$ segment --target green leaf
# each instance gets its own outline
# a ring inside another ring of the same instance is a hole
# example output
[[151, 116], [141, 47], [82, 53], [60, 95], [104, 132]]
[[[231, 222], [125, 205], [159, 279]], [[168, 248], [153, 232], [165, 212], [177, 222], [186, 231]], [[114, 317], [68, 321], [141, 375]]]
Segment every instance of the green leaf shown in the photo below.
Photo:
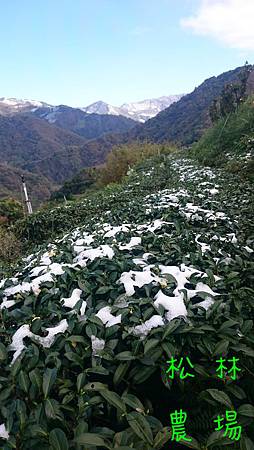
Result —
[[66, 352], [64, 356], [70, 361], [78, 365], [79, 367], [83, 368], [83, 359], [74, 352], [70, 351], [68, 352]]
[[241, 400], [247, 397], [243, 389], [236, 385], [231, 385], [226, 387], [227, 391], [232, 394], [237, 398]]
[[52, 399], [46, 399], [44, 405], [46, 416], [50, 419], [56, 419], [60, 417], [59, 403], [56, 400]]
[[106, 390], [102, 390], [100, 393], [103, 398], [108, 401], [108, 403], [112, 405], [123, 413], [126, 412], [126, 408], [125, 404], [121, 398], [118, 394], [112, 391], [105, 389]]
[[77, 391], [80, 392], [80, 391], [85, 384], [86, 380], [86, 374], [84, 373], [80, 373], [77, 378]]
[[86, 391], [101, 391], [107, 389], [107, 385], [104, 384], [99, 382], [92, 382], [87, 384], [82, 388]]
[[208, 392], [213, 399], [217, 401], [217, 402], [226, 406], [230, 408], [230, 410], [233, 406], [231, 401], [227, 394], [217, 389], [208, 389], [204, 392]]
[[2, 361], [6, 359], [7, 357], [7, 351], [4, 345], [5, 344], [0, 343], [0, 361]]
[[119, 353], [114, 357], [118, 360], [127, 361], [131, 360], [135, 360], [137, 358], [129, 351], [124, 351]]
[[84, 337], [82, 336], [77, 335], [73, 335], [69, 337], [65, 340], [68, 341], [73, 342], [77, 343], [75, 342], [86, 344], [86, 341]]
[[91, 338], [92, 335], [96, 336], [97, 334], [97, 328], [95, 324], [91, 323], [86, 326], [86, 332], [87, 336]]
[[19, 385], [22, 390], [27, 393], [28, 393], [29, 389], [30, 383], [27, 373], [22, 370], [19, 372], [18, 379]]
[[176, 348], [170, 343], [166, 341], [164, 343], [163, 341], [161, 345], [167, 356], [170, 358], [175, 355], [176, 351]]
[[213, 448], [214, 446], [223, 445], [233, 445], [234, 443], [234, 441], [224, 436], [225, 431], [223, 430], [221, 431], [216, 431], [212, 433], [211, 434], [208, 438], [206, 445], [209, 448]]
[[241, 415], [249, 417], [254, 417], [254, 406], [250, 404], [244, 404], [240, 406], [237, 412]]
[[103, 286], [99, 288], [96, 292], [96, 294], [97, 294], [101, 295], [106, 293], [110, 291], [112, 289], [111, 286]]
[[147, 367], [143, 366], [142, 368], [140, 367], [138, 372], [134, 375], [133, 380], [134, 384], [138, 384], [142, 383], [148, 379], [156, 370], [156, 367], [152, 366], [151, 367]]
[[94, 433], [81, 433], [83, 434], [79, 434], [75, 440], [79, 445], [94, 446], [100, 446], [105, 447], [109, 449], [111, 448], [106, 444], [104, 439], [98, 434]]
[[36, 368], [29, 373], [29, 377], [33, 386], [38, 390], [40, 390], [42, 383], [42, 378], [40, 372], [38, 368]]
[[152, 447], [153, 443], [153, 436], [151, 428], [149, 424], [143, 416], [142, 414], [136, 412], [132, 412], [132, 413], [127, 414], [126, 418], [130, 426], [136, 435], [141, 438], [144, 442], [149, 443]]
[[124, 403], [130, 406], [135, 409], [139, 409], [140, 411], [138, 412], [145, 411], [145, 409], [143, 405], [140, 401], [135, 395], [131, 394], [123, 394], [122, 397], [122, 401], [123, 399]]
[[149, 339], [146, 343], [144, 347], [144, 354], [145, 354], [155, 347], [160, 343], [160, 340], [156, 339]]
[[168, 442], [171, 437], [172, 433], [170, 427], [165, 427], [157, 433], [154, 439], [153, 445], [153, 449], [160, 449]]
[[117, 385], [123, 380], [123, 378], [127, 372], [130, 366], [130, 363], [128, 362], [124, 363], [120, 363], [116, 370], [114, 374], [113, 381], [114, 384]]
[[109, 374], [109, 370], [108, 370], [101, 366], [94, 366], [96, 367], [92, 367], [85, 370], [86, 373], [94, 373], [103, 375], [107, 375]]
[[180, 322], [173, 319], [165, 328], [164, 335], [163, 333], [162, 340], [163, 340], [170, 334], [171, 334], [177, 329], [180, 324]]
[[245, 436], [242, 436], [240, 442], [240, 450], [253, 450], [254, 448], [254, 442], [252, 440]]
[[180, 441], [183, 446], [187, 447], [192, 449], [201, 450], [202, 447], [201, 446], [197, 440], [190, 436], [186, 435], [186, 436], [189, 440], [191, 437], [191, 441], [187, 441], [183, 440]]
[[48, 434], [47, 430], [46, 430], [39, 425], [32, 425], [30, 426], [29, 427], [29, 432], [31, 435], [32, 436], [47, 437], [48, 435]]
[[44, 395], [44, 398], [47, 398], [56, 380], [57, 374], [57, 369], [51, 369], [47, 368], [43, 375], [43, 380], [42, 387]]
[[215, 347], [213, 354], [213, 356], [222, 355], [226, 355], [228, 350], [229, 342], [228, 340], [223, 340], [219, 342], [218, 342]]
[[68, 450], [69, 448], [68, 442], [65, 434], [64, 431], [59, 428], [54, 428], [49, 434], [49, 442], [52, 448], [52, 450]]

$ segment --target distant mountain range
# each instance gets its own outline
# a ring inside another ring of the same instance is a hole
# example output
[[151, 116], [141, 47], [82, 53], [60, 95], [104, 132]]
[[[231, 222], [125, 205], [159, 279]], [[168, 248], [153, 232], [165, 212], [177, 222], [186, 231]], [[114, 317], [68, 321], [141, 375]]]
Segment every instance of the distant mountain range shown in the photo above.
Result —
[[[2, 176], [0, 180], [0, 198], [7, 195], [20, 196], [17, 182], [20, 174], [25, 171], [32, 189], [34, 194], [33, 200], [38, 203], [48, 198], [50, 193], [66, 180], [74, 176], [83, 168], [95, 166], [104, 162], [107, 155], [113, 146], [130, 142], [134, 140], [147, 140], [157, 142], [176, 142], [182, 145], [187, 146], [199, 139], [202, 134], [211, 124], [209, 109], [212, 104], [220, 95], [225, 85], [239, 82], [243, 67], [239, 67], [220, 75], [207, 79], [191, 93], [185, 95], [152, 118], [141, 123], [141, 115], [150, 110], [149, 114], [154, 114], [156, 109], [160, 109], [168, 101], [168, 97], [160, 99], [135, 103], [121, 106], [126, 111], [132, 111], [133, 118], [135, 110], [139, 115], [139, 122], [119, 114], [114, 108], [102, 102], [91, 105], [85, 110], [62, 105], [58, 106], [51, 106], [46, 103], [27, 100], [8, 99], [4, 98], [0, 99], [0, 156]], [[32, 174], [29, 178], [27, 173]]]
[[102, 101], [99, 101], [85, 107], [73, 108], [63, 105], [54, 106], [47, 103], [33, 100], [24, 99], [8, 98], [4, 97], [0, 98], [0, 114], [8, 115], [20, 112], [25, 113], [36, 113], [37, 117], [42, 112], [44, 120], [45, 118], [50, 123], [55, 123], [60, 113], [67, 108], [89, 114], [91, 114], [122, 116], [143, 123], [147, 120], [153, 117], [161, 111], [180, 99], [185, 94], [180, 94], [178, 95], [172, 95], [130, 103], [125, 103], [119, 107], [113, 106]]
[[156, 115], [161, 111], [168, 107], [173, 103], [176, 102], [182, 98], [184, 94], [180, 94], [178, 95], [174, 95], [164, 96], [157, 98], [152, 99], [148, 99], [141, 101], [129, 103], [125, 103], [119, 107], [112, 106], [102, 101], [96, 102], [84, 108], [80, 108], [84, 111], [88, 113], [104, 114], [121, 115], [132, 119], [139, 122], [143, 123]]

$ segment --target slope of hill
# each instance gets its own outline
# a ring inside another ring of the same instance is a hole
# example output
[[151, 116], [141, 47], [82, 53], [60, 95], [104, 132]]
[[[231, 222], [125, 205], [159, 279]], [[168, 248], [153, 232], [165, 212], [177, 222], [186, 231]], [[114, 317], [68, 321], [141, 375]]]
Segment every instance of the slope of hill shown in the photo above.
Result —
[[50, 180], [54, 182], [63, 181], [76, 173], [84, 166], [89, 166], [101, 163], [104, 159], [109, 149], [115, 144], [123, 140], [123, 138], [120, 134], [104, 136], [96, 140], [87, 141], [79, 135], [47, 123], [48, 122], [28, 115], [17, 115], [10, 117], [0, 116], [0, 157], [2, 161], [19, 168], [44, 175]]
[[239, 67], [222, 74], [216, 77], [212, 77], [206, 80], [191, 93], [186, 95], [177, 102], [173, 104], [168, 108], [161, 112], [154, 118], [147, 121], [142, 127], [134, 128], [131, 133], [133, 138], [152, 140], [156, 142], [173, 141], [178, 142], [184, 145], [189, 145], [198, 140], [206, 129], [212, 124], [209, 113], [209, 109], [212, 103], [221, 93], [225, 85], [229, 83], [235, 83], [239, 82], [239, 77], [246, 67]]
[[[10, 172], [10, 167], [29, 172], [34, 175], [40, 176], [41, 194], [38, 189], [33, 191], [31, 197], [33, 203], [37, 205], [42, 199], [48, 198], [48, 190], [53, 191], [58, 184], [75, 175], [84, 167], [89, 167], [103, 163], [107, 154], [113, 146], [126, 141], [129, 137], [124, 134], [107, 134], [97, 139], [88, 141], [75, 133], [63, 129], [47, 122], [42, 119], [28, 115], [21, 114], [13, 116], [0, 116], [0, 158], [2, 163], [7, 164]], [[15, 198], [19, 198], [20, 192], [15, 180], [13, 184], [9, 180], [7, 183], [2, 179], [0, 191], [4, 197], [8, 193]], [[9, 171], [6, 179], [11, 178]], [[9, 189], [12, 184], [13, 190]]]
[[190, 154], [201, 162], [213, 166], [225, 166], [229, 171], [241, 173], [243, 176], [253, 178], [254, 176], [254, 97], [250, 96], [247, 100], [236, 109], [226, 116], [221, 118], [213, 127], [208, 130], [196, 144], [192, 148]]
[[73, 132], [83, 137], [88, 140], [98, 138], [109, 133], [118, 133], [125, 132], [132, 128], [136, 123], [134, 120], [121, 116], [110, 115], [88, 114], [79, 109], [61, 105], [50, 108], [37, 108], [34, 114], [38, 117], [42, 118], [50, 123], [62, 128]]
[[[56, 181], [63, 180], [65, 176], [64, 169], [66, 170], [67, 176], [71, 171], [65, 162], [67, 158], [71, 161], [72, 153], [75, 158], [75, 150], [87, 141], [76, 134], [48, 124], [47, 122], [29, 115], [16, 115], [14, 116], [0, 116], [0, 155], [1, 161], [6, 162], [11, 165], [26, 170], [42, 174], [52, 180]], [[75, 168], [75, 159], [72, 164]], [[61, 173], [58, 172], [61, 167]], [[56, 166], [60, 163], [60, 167]]]
[[37, 208], [41, 203], [49, 199], [52, 192], [56, 187], [45, 177], [39, 174], [34, 174], [30, 172], [19, 169], [6, 164], [0, 164], [0, 198], [15, 198], [16, 200], [23, 201], [23, 195], [21, 181], [21, 175], [25, 176], [26, 183], [28, 190], [32, 203], [33, 208]]
[[[191, 448], [231, 448], [232, 441], [215, 430], [214, 418], [225, 414], [226, 410], [235, 411], [242, 433], [239, 448], [252, 448], [254, 439], [253, 424], [253, 368], [254, 364], [252, 283], [254, 244], [251, 234], [253, 207], [251, 201], [252, 185], [218, 169], [203, 168], [189, 159], [172, 157], [156, 157], [137, 167], [120, 186], [110, 187], [75, 205], [38, 213], [19, 225], [22, 236], [40, 244], [49, 238], [49, 244], [34, 249], [29, 257], [19, 264], [18, 273], [0, 282], [2, 316], [4, 331], [1, 338], [1, 378], [0, 393], [2, 405], [0, 417], [2, 444], [27, 450], [47, 450], [50, 442], [56, 442], [58, 448], [100, 447], [105, 448], [165, 449], [173, 445], [169, 414], [181, 408], [187, 415], [186, 430]], [[222, 355], [226, 370], [220, 379], [217, 368]], [[233, 356], [239, 371], [234, 375], [230, 369]], [[169, 361], [176, 361], [176, 371], [172, 377]], [[179, 374], [191, 374], [184, 381]], [[20, 412], [13, 414], [14, 404]]]

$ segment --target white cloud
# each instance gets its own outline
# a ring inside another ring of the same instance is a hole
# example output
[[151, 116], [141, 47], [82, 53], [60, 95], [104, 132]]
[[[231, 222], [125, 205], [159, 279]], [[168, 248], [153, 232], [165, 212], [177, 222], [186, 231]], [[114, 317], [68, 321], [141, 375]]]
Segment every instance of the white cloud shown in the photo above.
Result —
[[254, 50], [254, 0], [201, 0], [201, 3], [195, 15], [181, 19], [181, 25], [186, 28], [190, 28], [195, 33], [201, 35], [205, 35], [213, 37], [230, 47], [245, 50]]

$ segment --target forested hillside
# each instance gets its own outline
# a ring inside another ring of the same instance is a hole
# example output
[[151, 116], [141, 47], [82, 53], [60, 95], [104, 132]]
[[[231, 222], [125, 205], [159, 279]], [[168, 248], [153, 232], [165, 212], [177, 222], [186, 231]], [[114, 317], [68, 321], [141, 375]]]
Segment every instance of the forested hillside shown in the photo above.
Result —
[[39, 205], [49, 199], [54, 187], [50, 181], [46, 178], [39, 174], [36, 174], [13, 167], [7, 164], [0, 164], [0, 198], [15, 198], [20, 201], [24, 201], [21, 180], [22, 175], [25, 177], [26, 183], [29, 190], [29, 194], [33, 200], [33, 205], [36, 209]]
[[33, 114], [40, 118], [41, 118], [54, 125], [73, 132], [83, 137], [88, 140], [99, 138], [108, 133], [123, 133], [135, 126], [137, 122], [129, 118], [121, 116], [102, 114], [89, 114], [77, 108], [73, 108], [63, 105], [50, 108], [37, 108]]
[[250, 72], [253, 66], [249, 66], [239, 67], [233, 70], [224, 73], [216, 77], [212, 77], [206, 80], [191, 93], [186, 95], [177, 102], [173, 104], [168, 108], [161, 112], [155, 117], [146, 122], [142, 127], [138, 127], [132, 130], [133, 137], [140, 139], [147, 139], [156, 142], [162, 142], [166, 141], [177, 142], [184, 145], [189, 145], [198, 140], [202, 135], [206, 129], [212, 125], [210, 113], [210, 108], [214, 100], [220, 96], [226, 84], [234, 83], [238, 84], [241, 83], [241, 76], [245, 71]]

